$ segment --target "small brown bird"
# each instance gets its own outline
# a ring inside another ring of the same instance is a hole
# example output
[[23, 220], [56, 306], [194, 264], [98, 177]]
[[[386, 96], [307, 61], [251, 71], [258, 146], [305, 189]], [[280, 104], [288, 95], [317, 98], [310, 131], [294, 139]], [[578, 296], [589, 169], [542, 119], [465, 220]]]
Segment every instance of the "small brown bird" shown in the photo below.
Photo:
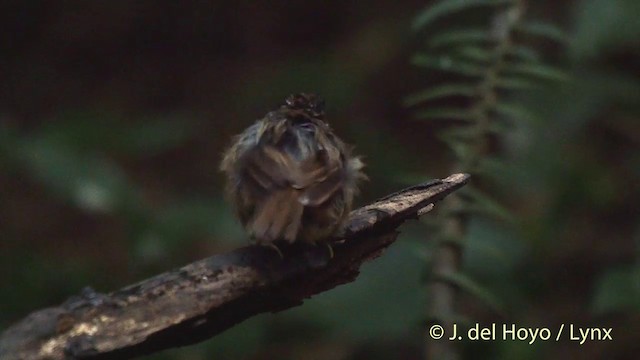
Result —
[[336, 136], [328, 124], [324, 122], [324, 103], [317, 95], [301, 93], [289, 96], [280, 108], [267, 114], [239, 135], [225, 153], [220, 167], [227, 177], [227, 195], [234, 205], [238, 218], [257, 244], [274, 246], [274, 242], [292, 242], [301, 241], [314, 244], [341, 232], [357, 191], [357, 183], [367, 177], [362, 173], [363, 164], [360, 158], [351, 155], [351, 148]]

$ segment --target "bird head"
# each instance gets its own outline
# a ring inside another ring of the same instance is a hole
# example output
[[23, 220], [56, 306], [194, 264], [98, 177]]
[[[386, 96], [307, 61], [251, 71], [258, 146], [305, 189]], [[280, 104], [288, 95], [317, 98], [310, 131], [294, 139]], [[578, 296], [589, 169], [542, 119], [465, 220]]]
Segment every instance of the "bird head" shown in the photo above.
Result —
[[324, 100], [315, 94], [307, 93], [299, 93], [297, 94], [293, 94], [287, 97], [283, 106], [285, 109], [292, 110], [295, 112], [302, 112], [310, 117], [318, 119], [323, 119], [324, 115]]

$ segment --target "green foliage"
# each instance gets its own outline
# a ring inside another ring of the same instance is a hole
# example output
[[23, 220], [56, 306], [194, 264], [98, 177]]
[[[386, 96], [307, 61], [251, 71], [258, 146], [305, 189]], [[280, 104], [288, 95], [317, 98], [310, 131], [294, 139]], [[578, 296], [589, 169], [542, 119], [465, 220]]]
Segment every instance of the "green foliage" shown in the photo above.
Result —
[[629, 311], [640, 312], [640, 266], [636, 265], [630, 266], [623, 266], [609, 270], [603, 274], [597, 282], [596, 286], [595, 295], [593, 299], [592, 308], [594, 312], [599, 314], [621, 312]]
[[468, 199], [469, 203], [466, 210], [472, 213], [479, 214], [507, 222], [514, 222], [515, 220], [511, 212], [497, 201], [486, 194], [472, 187], [471, 187], [462, 192], [463, 196]]
[[46, 186], [54, 193], [80, 207], [95, 211], [110, 212], [117, 208], [136, 207], [140, 203], [136, 192], [120, 168], [112, 161], [97, 154], [87, 153], [60, 139], [37, 135], [30, 138], [18, 139], [19, 143], [11, 154], [15, 161], [19, 162], [32, 176]]
[[[422, 276], [421, 259], [415, 256], [414, 249], [410, 244], [400, 243], [391, 248], [375, 262], [365, 265], [361, 274], [356, 282], [319, 295], [306, 302], [304, 306], [281, 314], [285, 319], [311, 319], [320, 324], [324, 324], [327, 332], [333, 336], [363, 340], [369, 338], [393, 338], [404, 335], [407, 330], [419, 324], [423, 316], [425, 296], [425, 289], [416, 285]], [[405, 276], [398, 278], [399, 272]]]
[[[257, 5], [252, 12], [233, 2], [221, 7], [203, 2], [181, 3], [180, 10], [163, 3], [86, 2], [80, 9], [64, 2], [48, 13], [30, 2], [15, 2], [0, 13], [6, 30], [0, 118], [0, 331], [34, 310], [59, 303], [85, 286], [108, 292], [187, 262], [245, 244], [247, 239], [221, 195], [221, 180], [216, 169], [222, 147], [239, 131], [293, 91], [315, 91], [326, 97], [328, 122], [364, 157], [370, 181], [364, 184], [357, 206], [402, 187], [449, 174], [446, 164], [473, 174], [472, 186], [447, 198], [418, 222], [406, 221], [398, 242], [376, 260], [364, 266], [358, 280], [315, 297], [291, 311], [257, 316], [203, 343], [143, 357], [157, 359], [339, 358], [343, 359], [421, 357], [424, 346], [428, 271], [439, 246], [452, 246], [464, 250], [460, 270], [447, 281], [460, 290], [460, 312], [495, 321], [535, 327], [567, 322], [614, 327], [614, 342], [590, 343], [611, 359], [636, 357], [638, 304], [638, 229], [640, 194], [640, 83], [637, 76], [640, 2], [636, 0], [581, 0], [574, 2], [526, 2], [526, 12], [515, 11], [524, 1], [448, 1], [435, 1], [415, 18], [414, 36], [419, 37], [415, 68], [396, 65], [408, 48], [406, 12], [392, 2], [337, 2]], [[463, 345], [463, 359], [527, 359], [584, 357], [585, 347], [552, 342], [495, 341]], [[408, 123], [396, 106], [408, 84], [417, 84], [405, 103], [417, 120]], [[468, 218], [463, 237], [442, 230], [456, 216]]]
[[495, 107], [492, 109], [494, 113], [500, 117], [500, 119], [498, 119], [489, 126], [490, 131], [497, 134], [504, 134], [511, 129], [502, 125], [504, 124], [504, 119], [512, 120], [514, 119], [519, 122], [536, 122], [536, 115], [531, 110], [520, 104], [516, 104], [504, 102], [495, 103]]
[[637, 20], [640, 9], [640, 2], [633, 0], [584, 0], [577, 5], [576, 34], [570, 53], [575, 61], [582, 60], [591, 60], [609, 50], [626, 46], [637, 46], [637, 39], [640, 32], [640, 24]]
[[[463, 120], [452, 127], [443, 131], [440, 137], [454, 153], [463, 171], [482, 171], [477, 164], [486, 164], [482, 158], [488, 155], [481, 150], [488, 136], [504, 137], [513, 126], [508, 123], [535, 121], [535, 115], [526, 107], [512, 101], [515, 92], [539, 87], [541, 81], [568, 81], [568, 75], [558, 68], [541, 62], [539, 52], [518, 37], [519, 33], [544, 37], [566, 42], [568, 37], [563, 31], [551, 24], [523, 20], [523, 3], [516, 1], [467, 1], [443, 0], [425, 10], [415, 19], [414, 28], [425, 31], [430, 49], [428, 53], [419, 53], [412, 58], [412, 64], [435, 71], [452, 73], [446, 83], [436, 84], [407, 97], [405, 105], [420, 108], [414, 112], [416, 119]], [[488, 15], [493, 17], [492, 22], [482, 18], [484, 23], [493, 25], [482, 27], [471, 21], [463, 28], [452, 29], [434, 24], [442, 17], [479, 6], [491, 6], [494, 10]], [[484, 213], [502, 216], [508, 213], [486, 195], [482, 195], [478, 190], [473, 190], [475, 195], [471, 207]], [[468, 99], [468, 105], [456, 107], [449, 106], [450, 100], [461, 97]]]
[[444, 29], [439, 32], [429, 37], [428, 42], [429, 46], [435, 49], [443, 47], [457, 46], [460, 44], [474, 45], [487, 43], [491, 42], [492, 38], [490, 32], [485, 29], [462, 29], [448, 30]]
[[539, 79], [541, 80], [560, 81], [564, 81], [568, 80], [568, 75], [563, 71], [554, 67], [540, 64], [516, 63], [505, 65], [504, 71], [506, 76], [513, 75], [521, 75]]
[[428, 7], [419, 14], [416, 17], [413, 23], [413, 28], [416, 30], [422, 29], [436, 20], [445, 16], [453, 14], [464, 10], [468, 10], [479, 7], [504, 5], [505, 4], [513, 3], [515, 0], [449, 0], [445, 1], [441, 1], [433, 5]]
[[10, 168], [19, 169], [60, 201], [90, 214], [118, 216], [126, 219], [132, 258], [143, 270], [145, 266], [164, 262], [170, 254], [185, 248], [189, 242], [207, 236], [221, 236], [228, 240], [236, 240], [244, 236], [221, 200], [193, 200], [186, 196], [165, 194], [173, 200], [161, 207], [149, 202], [144, 187], [131, 177], [117, 158], [126, 156], [130, 159], [144, 159], [164, 153], [184, 144], [193, 136], [192, 126], [197, 123], [179, 117], [137, 121], [124, 125], [119, 116], [77, 112], [70, 114], [61, 115], [62, 120], [46, 124], [27, 136], [22, 136], [8, 127], [3, 128], [2, 134], [6, 134], [4, 157], [10, 164]]
[[[503, 142], [512, 129], [526, 123], [533, 123], [537, 120], [534, 112], [514, 100], [518, 92], [543, 86], [543, 82], [566, 82], [569, 78], [565, 72], [544, 62], [540, 53], [534, 46], [527, 43], [522, 35], [548, 38], [565, 43], [568, 37], [554, 25], [538, 22], [525, 22], [523, 2], [517, 1], [467, 1], [443, 0], [428, 8], [415, 19], [414, 28], [426, 34], [428, 50], [412, 57], [412, 63], [422, 68], [443, 74], [448, 80], [437, 83], [406, 98], [405, 105], [416, 108], [414, 115], [416, 119], [456, 120], [452, 124], [440, 132], [439, 137], [455, 155], [455, 169], [472, 173], [473, 182], [482, 179], [495, 180], [498, 174], [510, 170], [507, 163], [495, 157], [489, 149], [490, 140]], [[443, 214], [440, 220], [444, 222], [461, 221], [459, 210], [475, 218], [479, 217], [499, 220], [506, 223], [515, 224], [516, 220], [512, 213], [489, 193], [474, 186], [468, 186], [458, 195], [462, 199], [464, 208]], [[497, 313], [504, 313], [502, 302], [495, 293], [499, 289], [483, 286], [470, 274], [461, 271], [438, 275], [486, 304]], [[477, 22], [467, 21], [464, 27], [449, 28], [440, 18], [479, 6], [490, 6], [492, 10], [487, 13], [488, 18], [483, 16], [477, 18]], [[447, 232], [450, 227], [441, 224], [433, 229], [435, 238], [451, 238]], [[458, 240], [460, 249], [466, 245]], [[479, 241], [471, 237], [469, 242]]]
[[413, 57], [411, 61], [413, 65], [441, 71], [450, 72], [456, 74], [475, 77], [475, 76], [482, 76], [482, 68], [476, 64], [461, 60], [457, 60], [450, 56], [433, 56], [425, 54], [418, 54]]
[[520, 24], [514, 29], [525, 34], [542, 37], [548, 39], [562, 43], [568, 43], [570, 39], [569, 35], [563, 30], [552, 24], [543, 22], [533, 21], [529, 21]]
[[[640, 310], [640, 263], [627, 252], [624, 263], [602, 254], [612, 252], [619, 256], [629, 248], [628, 226], [637, 221], [638, 211], [630, 210], [638, 200], [638, 127], [640, 82], [628, 72], [640, 54], [637, 50], [639, 2], [631, 0], [584, 0], [572, 8], [576, 23], [559, 26], [537, 19], [529, 19], [520, 0], [493, 6], [487, 2], [443, 0], [418, 15], [414, 26], [424, 36], [424, 46], [412, 60], [429, 79], [437, 79], [405, 99], [405, 106], [412, 107], [416, 120], [438, 119], [437, 126], [425, 121], [425, 127], [437, 130], [442, 141], [453, 154], [456, 169], [472, 173], [472, 185], [458, 194], [463, 201], [463, 211], [443, 211], [436, 224], [432, 218], [428, 223], [438, 244], [457, 244], [464, 252], [462, 269], [447, 280], [490, 307], [495, 299], [516, 324], [536, 324], [528, 309], [536, 307], [548, 323], [558, 315], [548, 315], [536, 299], [556, 297], [559, 288], [572, 287], [574, 282], [590, 290], [592, 297], [582, 295], [583, 302], [574, 298], [572, 306], [591, 309], [591, 317], [577, 319], [597, 324], [615, 314], [628, 314], [635, 318]], [[550, 345], [522, 346], [515, 341], [490, 345], [494, 353], [486, 358], [541, 358]], [[450, 238], [444, 225], [460, 213], [469, 215], [464, 240]], [[579, 271], [582, 261], [597, 270], [595, 280]], [[420, 247], [420, 257], [431, 263], [434, 255]], [[569, 50], [570, 60], [561, 51], [552, 58], [549, 54], [565, 47]], [[625, 321], [617, 321], [618, 329], [634, 329]], [[619, 146], [618, 156], [609, 151]], [[527, 6], [535, 11], [536, 4], [529, 2]], [[619, 222], [626, 225], [625, 231], [618, 228]], [[575, 29], [569, 33], [562, 28]]]
[[415, 117], [421, 120], [431, 120], [435, 119], [440, 120], [470, 120], [473, 115], [469, 111], [452, 108], [442, 108], [440, 109], [434, 109], [424, 110], [416, 112]]
[[503, 306], [498, 298], [489, 290], [462, 272], [455, 273], [443, 274], [439, 280], [443, 280], [451, 283], [462, 290], [476, 297], [490, 307], [497, 313], [503, 313]]
[[65, 144], [70, 147], [81, 151], [102, 152], [112, 153], [116, 155], [129, 155], [139, 158], [164, 152], [182, 144], [193, 136], [193, 122], [184, 121], [180, 114], [158, 116], [151, 118], [138, 117], [134, 120], [126, 118], [122, 115], [106, 111], [99, 112], [100, 111], [76, 111], [60, 114], [50, 122], [43, 125], [39, 130], [37, 136], [51, 143]]
[[470, 97], [475, 95], [477, 90], [475, 86], [471, 84], [461, 84], [454, 83], [450, 84], [443, 84], [435, 88], [424, 90], [406, 98], [404, 102], [405, 106], [413, 106], [426, 101], [429, 101], [451, 96], [459, 96]]

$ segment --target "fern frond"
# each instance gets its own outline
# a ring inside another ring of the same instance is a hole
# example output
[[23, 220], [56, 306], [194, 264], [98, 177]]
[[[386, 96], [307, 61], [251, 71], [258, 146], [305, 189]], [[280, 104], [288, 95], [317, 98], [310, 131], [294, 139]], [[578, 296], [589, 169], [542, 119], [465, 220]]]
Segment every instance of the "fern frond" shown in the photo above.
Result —
[[509, 119], [518, 121], [518, 120], [522, 121], [531, 122], [535, 120], [535, 115], [530, 111], [521, 105], [509, 103], [499, 102], [495, 104], [494, 110], [497, 114]]
[[486, 288], [475, 281], [466, 275], [460, 272], [452, 273], [440, 274], [439, 277], [441, 281], [446, 281], [456, 286], [460, 289], [472, 295], [482, 301], [496, 312], [499, 313], [504, 313], [504, 306], [494, 294]]
[[473, 97], [477, 91], [475, 85], [451, 83], [452, 84], [445, 84], [416, 93], [406, 98], [404, 105], [408, 107], [417, 105], [421, 103], [446, 97], [455, 96]]
[[452, 151], [456, 157], [461, 163], [465, 162], [473, 156], [473, 150], [468, 141], [461, 140], [453, 138], [448, 138], [441, 133], [440, 132], [439, 137]]
[[570, 41], [570, 37], [568, 34], [558, 27], [548, 23], [533, 21], [528, 21], [530, 22], [523, 23], [516, 27], [515, 30], [528, 35], [543, 37], [561, 43], [567, 43]]
[[495, 52], [480, 47], [474, 46], [464, 46], [456, 49], [455, 54], [460, 56], [464, 59], [470, 60], [483, 63], [487, 63], [491, 61], [495, 56]]
[[500, 77], [495, 81], [494, 85], [497, 89], [506, 90], [529, 90], [537, 88], [541, 85], [530, 79], [521, 78], [517, 77], [509, 76], [511, 77]]
[[433, 109], [416, 112], [415, 117], [416, 119], [425, 120], [456, 120], [469, 121], [473, 119], [474, 115], [470, 111], [466, 110], [457, 109], [451, 108], [441, 108], [437, 109]]
[[472, 172], [481, 176], [495, 179], [501, 175], [513, 170], [506, 164], [500, 160], [495, 158], [489, 157], [484, 157], [477, 162], [472, 170]]
[[484, 73], [483, 67], [478, 65], [458, 60], [454, 60], [451, 56], [432, 56], [424, 54], [419, 54], [414, 56], [413, 56], [411, 61], [413, 65], [430, 68], [441, 71], [451, 72], [467, 76], [482, 76]]
[[511, 222], [515, 221], [515, 220], [510, 211], [488, 195], [470, 186], [463, 194], [470, 197], [471, 201], [468, 211], [483, 214], [492, 217]]
[[468, 126], [461, 126], [459, 127], [451, 127], [440, 132], [439, 137], [446, 141], [458, 141], [463, 140], [467, 141], [473, 139], [478, 136], [478, 131], [476, 127]]
[[429, 6], [417, 15], [411, 27], [415, 30], [420, 30], [434, 21], [445, 16], [458, 12], [476, 7], [493, 6], [498, 6], [513, 3], [515, 0], [447, 0]]
[[488, 133], [502, 136], [513, 128], [512, 124], [506, 121], [493, 121], [488, 125], [487, 130]]
[[507, 50], [507, 54], [517, 59], [528, 62], [535, 63], [540, 61], [540, 56], [537, 51], [527, 46], [519, 45], [513, 45]]
[[428, 45], [433, 48], [446, 47], [461, 44], [471, 44], [486, 43], [493, 40], [492, 35], [485, 29], [455, 29], [457, 30], [452, 30], [433, 35], [428, 42]]
[[508, 64], [505, 68], [505, 72], [510, 73], [528, 76], [544, 80], [558, 81], [563, 82], [568, 80], [569, 76], [563, 70], [551, 66], [540, 64], [517, 63], [519, 64]]

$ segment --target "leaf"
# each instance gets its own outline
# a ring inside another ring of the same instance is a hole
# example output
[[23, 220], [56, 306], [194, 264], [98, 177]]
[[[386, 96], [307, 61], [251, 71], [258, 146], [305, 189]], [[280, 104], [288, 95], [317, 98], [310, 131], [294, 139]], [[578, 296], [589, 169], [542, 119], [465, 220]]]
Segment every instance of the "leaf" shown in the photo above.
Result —
[[504, 119], [495, 119], [491, 121], [486, 130], [487, 133], [501, 136], [504, 135], [513, 129], [513, 125], [508, 121]]
[[80, 151], [43, 136], [22, 140], [16, 150], [16, 156], [29, 174], [40, 181], [57, 195], [66, 200], [75, 203], [78, 207], [97, 212], [109, 212], [119, 209], [126, 209], [135, 211], [141, 207], [141, 203], [138, 190], [129, 180], [123, 170], [115, 162], [95, 154]]
[[441, 136], [441, 140], [452, 150], [455, 156], [459, 161], [463, 163], [472, 156], [472, 150], [468, 143], [468, 142], [453, 138], [447, 138]]
[[640, 12], [640, 1], [634, 0], [587, 0], [580, 2], [580, 11], [576, 13], [573, 29], [571, 49], [571, 56], [574, 60], [581, 61], [597, 57], [606, 57], [605, 53], [611, 54], [628, 49], [637, 50], [637, 40], [640, 36], [640, 22], [637, 17]]
[[423, 102], [450, 96], [463, 96], [470, 97], [475, 95], [476, 89], [474, 85], [462, 84], [455, 84], [447, 84], [439, 85], [431, 89], [428, 89], [412, 95], [406, 98], [404, 102], [405, 107], [414, 106]]
[[429, 46], [433, 48], [444, 47], [460, 44], [460, 43], [471, 44], [486, 43], [492, 41], [492, 36], [487, 30], [481, 29], [460, 29], [456, 30], [452, 30], [437, 34], [432, 36], [428, 43]]
[[468, 121], [473, 119], [473, 115], [467, 110], [463, 110], [450, 108], [440, 108], [436, 109], [419, 111], [413, 116], [418, 119], [426, 119], [433, 120], [431, 119], [444, 120], [463, 120]]
[[445, 0], [428, 7], [418, 14], [411, 27], [415, 30], [419, 30], [431, 23], [435, 20], [450, 14], [475, 7], [488, 6], [495, 6], [512, 3], [515, 0]]
[[460, 56], [464, 59], [480, 62], [489, 62], [495, 57], [495, 53], [489, 50], [480, 47], [474, 46], [462, 46], [464, 47], [459, 47], [455, 50], [455, 54]]
[[557, 42], [564, 43], [568, 43], [570, 39], [569, 35], [564, 31], [558, 27], [548, 23], [532, 21], [520, 24], [514, 30], [530, 35], [543, 37]]
[[511, 120], [521, 120], [529, 122], [533, 121], [535, 119], [535, 115], [527, 109], [522, 106], [515, 104], [503, 103], [499, 102], [495, 104], [494, 111], [498, 114], [507, 118]]
[[636, 266], [626, 266], [610, 270], [601, 276], [598, 280], [592, 306], [594, 312], [600, 314], [618, 311], [640, 311], [640, 269], [637, 264]]
[[411, 61], [413, 65], [430, 68], [436, 70], [456, 73], [468, 76], [481, 76], [484, 72], [483, 67], [475, 64], [472, 64], [454, 60], [449, 56], [432, 56], [424, 54], [419, 54], [414, 56], [413, 56]]
[[478, 163], [473, 170], [473, 172], [483, 176], [494, 178], [498, 178], [502, 174], [504, 174], [512, 170], [509, 166], [502, 161], [494, 158], [485, 157], [480, 159]]
[[[432, 260], [433, 254], [432, 250], [432, 246], [427, 246], [423, 243], [415, 242], [407, 242], [405, 245], [412, 255], [425, 262], [428, 263]], [[433, 237], [430, 235], [430, 241], [433, 241]]]
[[471, 203], [468, 208], [470, 211], [496, 217], [496, 218], [511, 222], [515, 222], [515, 218], [511, 213], [511, 211], [507, 209], [492, 198], [480, 191], [471, 187], [467, 187], [463, 193], [471, 199]]
[[452, 273], [439, 274], [437, 277], [454, 285], [477, 298], [483, 302], [496, 312], [500, 314], [504, 313], [504, 307], [501, 301], [489, 290], [461, 272], [450, 272]]
[[244, 233], [234, 220], [232, 214], [222, 201], [211, 201], [211, 199], [189, 198], [182, 198], [176, 200], [169, 206], [157, 209], [155, 216], [155, 231], [160, 234], [166, 239], [165, 243], [174, 247], [185, 247], [184, 241], [205, 236], [213, 236], [221, 241], [233, 241], [244, 237]]
[[439, 137], [444, 140], [448, 141], [453, 140], [471, 140], [476, 138], [480, 135], [477, 127], [473, 126], [453, 126], [449, 128], [444, 130], [439, 133]]
[[537, 62], [540, 60], [540, 56], [537, 51], [529, 47], [520, 45], [513, 45], [508, 48], [507, 53], [515, 58], [523, 61], [532, 62]]
[[78, 151], [92, 151], [138, 155], [151, 155], [174, 148], [188, 140], [192, 134], [191, 123], [180, 116], [172, 115], [159, 118], [141, 119], [134, 121], [128, 121], [118, 114], [106, 112], [80, 110], [60, 115], [60, 119], [45, 126], [39, 130], [40, 137], [62, 144], [67, 144]]
[[555, 81], [566, 81], [570, 78], [565, 72], [557, 68], [545, 65], [539, 64], [531, 64], [521, 63], [519, 64], [511, 64], [507, 66], [505, 70], [507, 73], [511, 73], [525, 75], [534, 77], [546, 80]]
[[192, 123], [184, 120], [178, 117], [168, 117], [170, 118], [152, 119], [135, 124], [129, 126], [123, 134], [120, 140], [121, 147], [137, 154], [151, 155], [174, 148], [186, 142], [192, 136], [194, 132], [190, 125]]
[[460, 236], [456, 236], [452, 234], [447, 234], [443, 231], [439, 231], [439, 232], [430, 236], [430, 241], [436, 246], [454, 246], [459, 248], [463, 248], [466, 244], [466, 239]]
[[536, 82], [529, 79], [515, 77], [511, 76], [512, 77], [501, 77], [496, 80], [495, 87], [499, 89], [506, 90], [529, 90], [538, 88], [542, 85], [536, 83]]

